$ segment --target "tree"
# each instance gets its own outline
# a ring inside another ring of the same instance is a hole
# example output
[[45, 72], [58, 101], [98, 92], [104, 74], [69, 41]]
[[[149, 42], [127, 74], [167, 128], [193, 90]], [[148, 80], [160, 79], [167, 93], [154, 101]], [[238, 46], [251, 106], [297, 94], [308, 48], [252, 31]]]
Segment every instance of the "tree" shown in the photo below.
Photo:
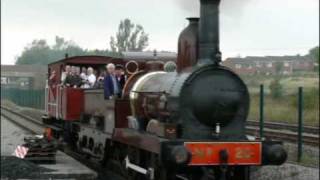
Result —
[[269, 87], [272, 98], [276, 99], [279, 98], [283, 97], [283, 87], [281, 83], [280, 84], [280, 80], [279, 78], [275, 78], [270, 84]]
[[309, 50], [309, 54], [308, 54], [315, 62], [319, 64], [320, 60], [319, 53], [319, 46], [315, 47]]
[[275, 70], [277, 75], [280, 75], [282, 73], [284, 66], [283, 62], [276, 62], [275, 65]]
[[49, 54], [50, 48], [46, 41], [47, 40], [42, 39], [40, 40], [35, 40], [30, 44], [26, 47], [25, 47], [23, 52], [22, 52], [21, 56], [18, 57], [16, 61], [16, 64], [46, 64], [48, 59], [49, 59]]
[[53, 49], [60, 50], [64, 48], [66, 48], [64, 47], [68, 44], [67, 43], [64, 39], [63, 37], [56, 36], [55, 39], [55, 46], [54, 44]]
[[116, 36], [116, 38], [112, 36], [111, 35], [110, 42], [111, 51], [121, 53], [127, 51], [143, 51], [148, 45], [149, 36], [144, 32], [144, 28], [141, 25], [132, 23], [130, 19], [125, 19], [120, 22]]
[[110, 56], [115, 57], [119, 57], [119, 54], [111, 52], [108, 50], [89, 50], [81, 48], [81, 47], [74, 42], [69, 40], [69, 41], [66, 40], [62, 37], [56, 36], [55, 39], [55, 44], [51, 46], [48, 45], [46, 40], [42, 39], [38, 40], [34, 40], [31, 44], [27, 45], [21, 55], [17, 57], [16, 64], [39, 64], [46, 65], [53, 62], [58, 60], [63, 59], [66, 53], [70, 56], [93, 55]]

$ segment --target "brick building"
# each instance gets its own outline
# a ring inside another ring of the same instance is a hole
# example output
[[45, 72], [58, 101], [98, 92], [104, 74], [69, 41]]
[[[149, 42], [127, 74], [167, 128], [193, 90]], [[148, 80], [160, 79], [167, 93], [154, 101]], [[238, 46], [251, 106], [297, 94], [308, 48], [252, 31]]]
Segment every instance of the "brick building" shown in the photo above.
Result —
[[312, 59], [306, 56], [269, 56], [261, 57], [250, 56], [243, 58], [229, 58], [225, 60], [222, 64], [234, 70], [240, 74], [259, 74], [270, 75], [279, 73], [282, 74], [287, 75], [297, 71], [313, 71], [316, 65]]

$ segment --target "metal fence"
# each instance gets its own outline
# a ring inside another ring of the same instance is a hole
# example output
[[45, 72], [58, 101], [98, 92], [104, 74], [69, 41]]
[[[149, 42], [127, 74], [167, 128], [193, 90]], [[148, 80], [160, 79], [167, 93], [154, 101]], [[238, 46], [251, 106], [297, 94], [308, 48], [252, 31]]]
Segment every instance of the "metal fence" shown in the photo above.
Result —
[[[283, 100], [273, 101], [272, 100], [272, 104], [266, 104], [266, 99], [271, 97], [267, 97], [265, 91], [265, 86], [260, 84], [259, 101], [259, 111], [258, 115], [259, 125], [259, 133], [261, 138], [264, 137], [264, 132], [265, 120], [270, 121], [270, 119], [266, 119], [271, 117], [266, 113], [266, 109], [271, 107], [275, 111], [277, 106], [284, 106], [290, 110], [290, 112], [284, 112], [284, 109], [281, 110], [287, 118], [291, 118], [289, 116], [293, 114], [295, 118], [294, 119], [290, 119], [289, 124], [297, 124], [297, 158], [300, 163], [303, 154], [303, 140], [304, 126], [306, 125], [310, 127], [318, 127], [317, 123], [320, 121], [316, 118], [319, 111], [319, 98], [318, 93], [313, 91], [305, 92], [305, 88], [301, 87], [296, 88], [296, 94], [292, 97], [297, 100], [295, 104], [294, 102], [295, 108], [292, 102], [289, 102], [289, 96], [282, 97]], [[315, 122], [308, 122], [308, 124], [305, 123], [305, 115], [304, 111], [311, 112], [315, 115], [313, 121]], [[306, 106], [305, 100], [312, 101], [316, 101], [310, 105]], [[272, 121], [279, 122], [286, 122], [280, 119], [276, 121], [274, 120]], [[313, 98], [306, 98], [310, 96]]]
[[45, 99], [45, 90], [27, 90], [12, 88], [1, 88], [1, 100], [8, 100], [20, 106], [30, 107], [33, 108], [40, 109], [44, 109]]

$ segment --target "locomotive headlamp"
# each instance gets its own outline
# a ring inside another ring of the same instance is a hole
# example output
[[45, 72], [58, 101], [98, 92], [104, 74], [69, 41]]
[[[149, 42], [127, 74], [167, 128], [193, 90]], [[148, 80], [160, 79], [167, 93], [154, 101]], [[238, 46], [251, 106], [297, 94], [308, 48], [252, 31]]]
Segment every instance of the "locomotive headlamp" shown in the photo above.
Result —
[[178, 165], [184, 165], [189, 163], [191, 156], [188, 150], [183, 146], [176, 146], [172, 148], [171, 155], [172, 160]]

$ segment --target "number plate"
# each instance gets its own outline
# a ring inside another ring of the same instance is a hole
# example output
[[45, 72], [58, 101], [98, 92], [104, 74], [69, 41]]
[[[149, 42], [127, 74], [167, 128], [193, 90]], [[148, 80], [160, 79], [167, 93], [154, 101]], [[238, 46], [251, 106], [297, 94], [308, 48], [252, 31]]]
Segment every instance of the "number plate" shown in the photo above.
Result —
[[186, 142], [185, 146], [192, 154], [191, 162], [188, 164], [192, 166], [201, 165], [219, 165], [220, 163], [219, 152], [222, 150], [226, 150], [228, 153], [228, 158], [227, 165], [261, 165], [261, 155], [262, 147], [261, 142]]

